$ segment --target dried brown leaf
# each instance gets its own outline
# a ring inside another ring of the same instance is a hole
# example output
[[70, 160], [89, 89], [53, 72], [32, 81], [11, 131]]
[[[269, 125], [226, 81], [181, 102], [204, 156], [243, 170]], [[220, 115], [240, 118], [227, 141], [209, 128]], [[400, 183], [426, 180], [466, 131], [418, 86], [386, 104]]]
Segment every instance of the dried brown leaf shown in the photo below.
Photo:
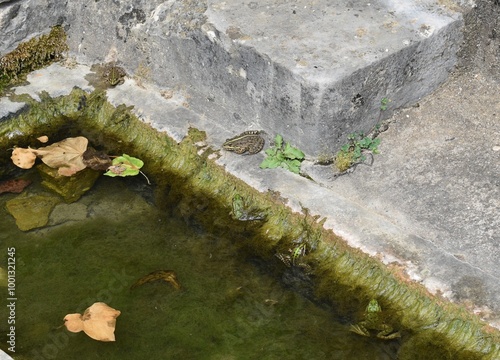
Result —
[[87, 138], [79, 136], [81, 137], [67, 138], [61, 141], [45, 147], [34, 150], [37, 156], [47, 165], [53, 168], [58, 168], [59, 175], [70, 176], [87, 167], [83, 162], [83, 155], [87, 148], [88, 142]]
[[114, 309], [102, 302], [95, 302], [93, 305], [86, 309], [83, 315], [77, 314], [69, 314], [64, 317], [64, 324], [69, 331], [77, 333], [83, 330], [90, 338], [100, 341], [115, 341], [115, 337], [114, 333], [116, 324], [116, 318], [122, 313], [118, 310]]
[[36, 158], [36, 154], [34, 149], [28, 148], [26, 149], [17, 147], [13, 150], [11, 158], [14, 164], [19, 167], [23, 169], [29, 169], [34, 165]]

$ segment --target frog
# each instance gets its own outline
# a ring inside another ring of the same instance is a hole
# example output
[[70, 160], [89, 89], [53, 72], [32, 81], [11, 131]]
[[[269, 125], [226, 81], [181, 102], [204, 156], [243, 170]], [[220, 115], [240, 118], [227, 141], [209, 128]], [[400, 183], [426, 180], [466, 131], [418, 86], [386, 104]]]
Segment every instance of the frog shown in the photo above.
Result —
[[371, 335], [370, 331], [377, 331], [376, 336], [377, 338], [387, 340], [398, 338], [401, 336], [399, 331], [394, 331], [393, 327], [388, 324], [384, 323], [383, 318], [382, 308], [381, 307], [376, 299], [371, 299], [365, 310], [364, 315], [364, 319], [358, 323], [350, 326], [350, 331], [360, 335], [369, 337]]
[[260, 135], [261, 131], [246, 131], [236, 136], [226, 140], [223, 144], [223, 149], [229, 151], [235, 152], [237, 154], [245, 154], [247, 151], [249, 155], [256, 154], [260, 152], [264, 146], [265, 142], [264, 138]]
[[104, 69], [103, 76], [103, 77], [109, 86], [113, 87], [117, 85], [120, 85], [124, 83], [124, 77], [127, 75], [124, 69], [118, 66], [117, 66], [113, 63], [107, 63]]
[[235, 194], [232, 200], [232, 210], [230, 214], [233, 219], [243, 221], [252, 221], [265, 220], [266, 216], [261, 210], [249, 204], [245, 201], [241, 195]]
[[308, 252], [307, 243], [300, 243], [292, 249], [288, 249], [289, 254], [283, 253], [276, 253], [275, 256], [284, 263], [286, 267], [291, 268], [297, 268], [303, 271], [307, 275], [312, 274], [312, 269], [310, 265], [305, 262], [301, 260]]

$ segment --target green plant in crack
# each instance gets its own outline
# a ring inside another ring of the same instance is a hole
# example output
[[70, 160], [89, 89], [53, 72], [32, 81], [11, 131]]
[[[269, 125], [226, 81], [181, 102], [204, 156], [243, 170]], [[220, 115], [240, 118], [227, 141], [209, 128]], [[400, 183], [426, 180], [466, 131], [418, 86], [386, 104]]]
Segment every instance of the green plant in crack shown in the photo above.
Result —
[[282, 136], [278, 134], [275, 138], [275, 145], [265, 151], [267, 156], [260, 165], [260, 168], [273, 168], [282, 167], [294, 173], [299, 174], [300, 170], [301, 162], [305, 159], [305, 155], [302, 151], [295, 147], [291, 146], [289, 142], [284, 143]]
[[[365, 154], [377, 154], [380, 141], [377, 137], [380, 133], [386, 130], [386, 127], [381, 129], [381, 124], [378, 122], [376, 126], [369, 131], [369, 135], [366, 135], [362, 132], [356, 132], [352, 133], [347, 136], [348, 141], [347, 144], [343, 145], [336, 155], [334, 161], [335, 165], [340, 172], [343, 172], [355, 165], [364, 162], [366, 158]], [[390, 100], [385, 97], [381, 99], [380, 106], [380, 114], [378, 120], [380, 122], [381, 115], [387, 108]]]
[[335, 164], [340, 171], [344, 171], [356, 164], [367, 160], [365, 155], [368, 151], [373, 154], [378, 154], [378, 147], [380, 143], [380, 139], [377, 138], [373, 139], [369, 136], [365, 136], [362, 132], [355, 132], [348, 135], [348, 143], [342, 146], [340, 150], [336, 155]]
[[380, 108], [382, 112], [383, 111], [387, 110], [388, 104], [390, 100], [386, 97], [385, 97], [381, 99], [381, 104]]

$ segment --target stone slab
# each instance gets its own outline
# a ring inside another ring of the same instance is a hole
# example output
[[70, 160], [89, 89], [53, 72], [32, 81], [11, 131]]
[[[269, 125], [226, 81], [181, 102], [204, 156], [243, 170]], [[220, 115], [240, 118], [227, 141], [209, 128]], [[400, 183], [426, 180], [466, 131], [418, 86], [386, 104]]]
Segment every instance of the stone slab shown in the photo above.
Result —
[[[347, 134], [356, 131], [368, 132], [379, 120], [380, 100], [385, 97], [392, 99], [387, 116], [395, 109], [413, 103], [434, 89], [447, 78], [456, 61], [456, 51], [461, 39], [461, 15], [431, 1], [387, 1], [372, 3], [361, 1], [335, 3], [324, 1], [315, 2], [307, 1], [284, 2], [271, 0], [260, 2], [209, 1], [206, 13], [207, 19], [202, 28], [215, 47], [222, 47], [230, 58], [215, 51], [209, 52], [210, 58], [197, 58], [203, 70], [194, 69], [198, 82], [198, 86], [212, 101], [202, 110], [210, 117], [216, 117], [238, 130], [255, 127], [293, 139], [300, 148], [313, 155], [335, 152], [343, 143]], [[193, 109], [200, 112], [200, 108], [194, 103]]]
[[377, 122], [381, 98], [388, 97], [392, 100], [387, 116], [396, 108], [415, 102], [445, 80], [456, 61], [456, 51], [461, 39], [461, 15], [434, 1], [384, 1], [373, 3], [358, 1], [333, 4], [326, 0], [313, 2], [304, 0], [289, 2], [270, 0], [259, 2], [221, 1], [146, 2], [130, 1], [114, 2], [104, 8], [100, 2], [86, 3], [69, 3], [64, 13], [67, 24], [71, 54], [80, 62], [88, 64], [116, 59], [131, 75], [142, 65], [150, 70], [152, 79], [160, 87], [182, 89], [188, 94], [191, 109], [237, 131], [258, 128], [273, 134], [280, 133], [293, 140], [304, 150], [314, 155], [323, 152], [331, 153], [340, 147], [347, 134], [354, 131], [367, 131]]

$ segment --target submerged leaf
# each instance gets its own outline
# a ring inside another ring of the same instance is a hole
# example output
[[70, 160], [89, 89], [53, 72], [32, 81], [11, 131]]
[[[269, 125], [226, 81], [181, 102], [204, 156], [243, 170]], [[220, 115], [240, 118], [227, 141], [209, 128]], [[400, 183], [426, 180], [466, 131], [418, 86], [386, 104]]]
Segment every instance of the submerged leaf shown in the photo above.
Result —
[[146, 275], [139, 279], [132, 285], [130, 289], [132, 290], [137, 287], [144, 284], [160, 280], [171, 284], [176, 289], [180, 289], [181, 286], [178, 280], [174, 271], [170, 270], [157, 270]]
[[69, 331], [76, 333], [83, 330], [87, 335], [93, 339], [100, 341], [115, 341], [115, 337], [114, 333], [116, 324], [116, 319], [121, 313], [120, 311], [112, 308], [102, 302], [95, 302], [93, 305], [86, 309], [83, 315], [77, 314], [69, 314], [64, 317], [64, 324]]
[[26, 187], [31, 184], [31, 180], [17, 179], [10, 179], [12, 180], [8, 180], [0, 182], [0, 194], [9, 192], [12, 193], [21, 193], [24, 189]]

